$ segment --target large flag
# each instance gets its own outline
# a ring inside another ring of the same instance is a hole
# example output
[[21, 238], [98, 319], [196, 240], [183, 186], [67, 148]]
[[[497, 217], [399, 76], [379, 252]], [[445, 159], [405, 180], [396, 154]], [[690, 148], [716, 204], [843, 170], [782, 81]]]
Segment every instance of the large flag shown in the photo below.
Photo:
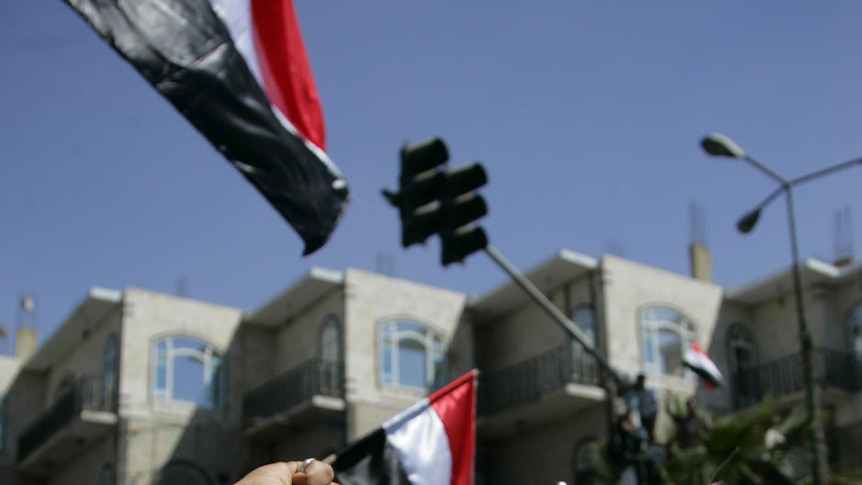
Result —
[[245, 176], [298, 233], [305, 243], [304, 254], [310, 254], [327, 241], [347, 203], [348, 193], [346, 182], [324, 151], [325, 138], [322, 114], [291, 0], [64, 0], [77, 12], [121, 55], [125, 58]]
[[463, 375], [386, 422], [380, 428], [337, 453], [332, 465], [335, 470], [335, 481], [343, 485], [468, 485], [473, 483], [475, 424], [475, 392], [476, 370]]
[[703, 379], [711, 387], [723, 385], [723, 375], [715, 364], [697, 342], [693, 341], [690, 346], [686, 351], [683, 358], [684, 365], [691, 369]]

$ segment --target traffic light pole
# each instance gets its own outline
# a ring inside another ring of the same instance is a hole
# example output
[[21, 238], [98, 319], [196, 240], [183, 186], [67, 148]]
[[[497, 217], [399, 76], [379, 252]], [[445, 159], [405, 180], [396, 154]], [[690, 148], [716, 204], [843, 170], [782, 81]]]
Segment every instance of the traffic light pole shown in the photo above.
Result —
[[584, 348], [615, 381], [620, 388], [624, 388], [631, 384], [629, 380], [612, 366], [605, 355], [589, 340], [588, 336], [569, 319], [528, 279], [522, 274], [492, 245], [488, 244], [484, 249], [489, 256], [531, 297], [569, 334]]

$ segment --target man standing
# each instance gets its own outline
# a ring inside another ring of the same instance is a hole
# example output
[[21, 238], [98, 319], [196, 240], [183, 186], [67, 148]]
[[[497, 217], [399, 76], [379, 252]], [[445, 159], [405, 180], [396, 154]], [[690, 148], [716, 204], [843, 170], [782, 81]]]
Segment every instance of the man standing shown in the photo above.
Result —
[[655, 392], [645, 387], [645, 375], [642, 373], [637, 375], [636, 381], [626, 394], [626, 402], [629, 412], [634, 414], [639, 417], [640, 424], [646, 431], [650, 441], [654, 441], [654, 428], [658, 411], [658, 404]]

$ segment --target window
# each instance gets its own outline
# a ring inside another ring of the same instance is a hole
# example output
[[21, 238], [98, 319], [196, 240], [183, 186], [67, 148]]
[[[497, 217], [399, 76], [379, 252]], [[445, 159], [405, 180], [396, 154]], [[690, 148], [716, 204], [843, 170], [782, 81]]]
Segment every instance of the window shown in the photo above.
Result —
[[759, 401], [758, 356], [756, 344], [753, 337], [747, 327], [737, 322], [729, 327], [727, 337], [728, 357], [734, 405], [738, 408], [749, 406]]
[[851, 351], [855, 352], [857, 356], [862, 356], [862, 302], [859, 302], [851, 312], [848, 321], [848, 328], [850, 335]]
[[185, 336], [167, 336], [156, 341], [153, 347], [152, 382], [153, 399], [163, 401], [187, 401], [202, 407], [216, 407], [221, 405], [224, 394], [224, 375], [221, 356], [213, 346], [197, 338]]
[[379, 328], [378, 340], [379, 358], [379, 376], [382, 384], [428, 389], [434, 387], [445, 380], [445, 350], [442, 338], [430, 328], [415, 322], [403, 320], [394, 320], [383, 323]]
[[114, 399], [117, 382], [118, 358], [117, 337], [113, 334], [107, 338], [104, 349], [102, 361], [102, 383], [100, 396], [102, 410], [113, 410]]
[[593, 308], [588, 304], [581, 304], [576, 307], [572, 314], [571, 319], [577, 326], [581, 330], [586, 334], [590, 343], [594, 343], [595, 339], [595, 318]]
[[591, 436], [581, 439], [574, 448], [573, 459], [575, 481], [573, 482], [577, 485], [600, 483], [599, 479], [597, 463], [597, 457], [601, 456], [601, 444], [597, 438]]
[[684, 372], [683, 363], [683, 355], [696, 336], [695, 327], [691, 320], [675, 309], [663, 306], [652, 306], [641, 310], [639, 318], [641, 328], [642, 354], [645, 373], [656, 375], [680, 375]]
[[320, 368], [320, 392], [325, 395], [339, 396], [341, 387], [341, 361], [342, 357], [341, 340], [341, 327], [338, 318], [331, 316], [325, 320], [320, 336], [320, 346], [319, 350]]
[[[590, 378], [595, 375], [596, 367], [595, 363], [591, 356], [580, 343], [572, 338], [571, 348], [572, 350], [572, 372], [575, 379], [579, 381], [583, 381]], [[595, 320], [593, 308], [588, 304], [582, 304], [577, 306], [571, 314], [571, 319], [580, 330], [585, 334], [589, 343], [595, 343]]]

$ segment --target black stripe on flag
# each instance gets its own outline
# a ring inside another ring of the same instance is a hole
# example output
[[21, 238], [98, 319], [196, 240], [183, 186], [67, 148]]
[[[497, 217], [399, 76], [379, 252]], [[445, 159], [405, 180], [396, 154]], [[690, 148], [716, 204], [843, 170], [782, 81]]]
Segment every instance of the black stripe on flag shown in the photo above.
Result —
[[243, 174], [298, 233], [305, 243], [304, 254], [309, 254], [325, 244], [346, 206], [349, 194], [345, 181], [297, 136], [284, 128], [273, 112], [269, 101], [234, 45], [227, 29], [206, 0], [64, 0], [77, 12], [121, 55], [125, 58]]
[[390, 446], [383, 428], [378, 429], [353, 443], [338, 454], [331, 467], [336, 471], [335, 482], [343, 485], [412, 485], [407, 476], [394, 449]]

